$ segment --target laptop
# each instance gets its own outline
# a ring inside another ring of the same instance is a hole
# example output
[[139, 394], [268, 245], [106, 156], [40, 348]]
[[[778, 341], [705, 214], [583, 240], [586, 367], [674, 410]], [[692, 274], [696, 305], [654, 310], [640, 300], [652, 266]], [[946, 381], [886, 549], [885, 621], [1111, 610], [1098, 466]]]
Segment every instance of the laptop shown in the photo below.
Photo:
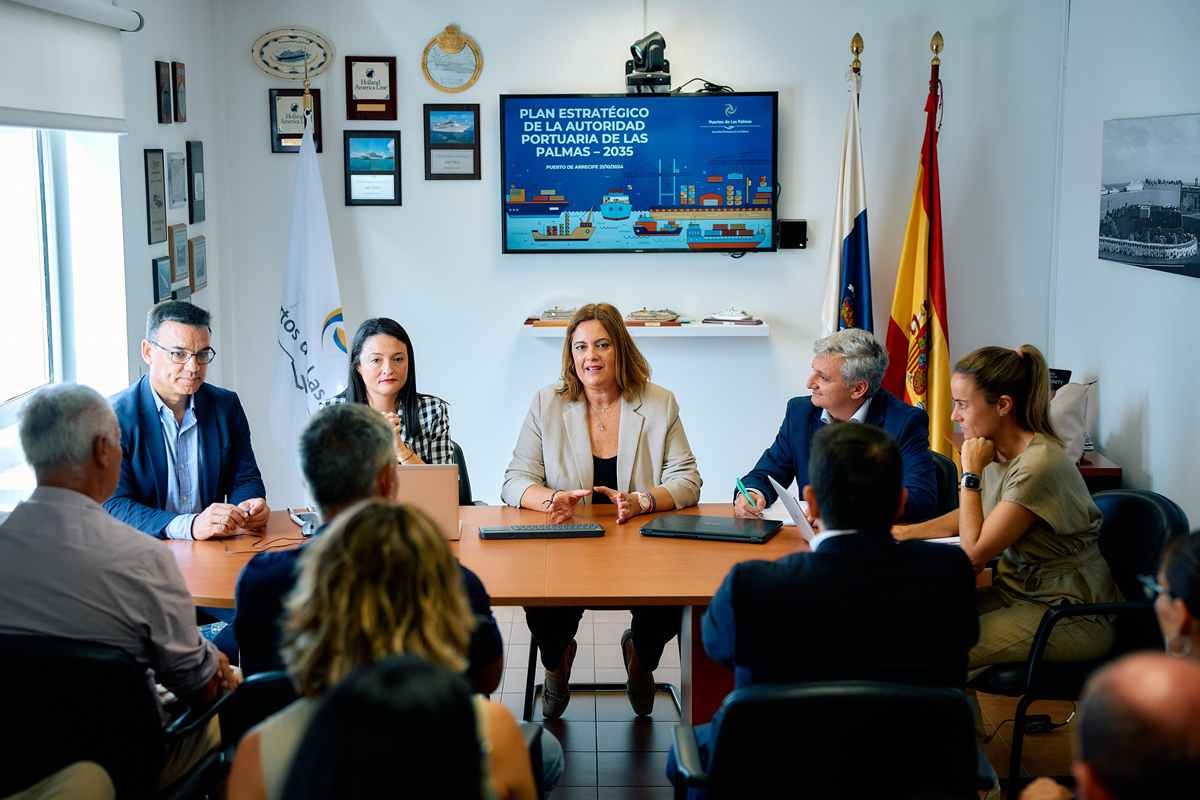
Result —
[[778, 520], [765, 520], [666, 513], [658, 516], [640, 529], [641, 535], [650, 536], [764, 544], [777, 534], [783, 523]]
[[459, 518], [459, 488], [458, 484], [459, 472], [458, 465], [422, 465], [400, 466], [396, 469], [397, 483], [393, 496], [394, 503], [414, 506], [427, 514], [450, 541], [460, 540], [461, 526]]

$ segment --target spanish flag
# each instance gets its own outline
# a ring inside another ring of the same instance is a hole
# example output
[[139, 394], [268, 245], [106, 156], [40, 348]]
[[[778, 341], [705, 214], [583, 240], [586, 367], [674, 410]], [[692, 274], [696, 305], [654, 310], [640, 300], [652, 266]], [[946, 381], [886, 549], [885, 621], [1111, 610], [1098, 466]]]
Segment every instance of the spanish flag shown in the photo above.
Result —
[[940, 83], [932, 83], [926, 106], [927, 122], [919, 169], [899, 267], [886, 339], [889, 364], [882, 388], [912, 405], [926, 410], [929, 416], [930, 449], [961, 463], [950, 439], [953, 432], [947, 320], [938, 163], [937, 159], [938, 115], [941, 105]]

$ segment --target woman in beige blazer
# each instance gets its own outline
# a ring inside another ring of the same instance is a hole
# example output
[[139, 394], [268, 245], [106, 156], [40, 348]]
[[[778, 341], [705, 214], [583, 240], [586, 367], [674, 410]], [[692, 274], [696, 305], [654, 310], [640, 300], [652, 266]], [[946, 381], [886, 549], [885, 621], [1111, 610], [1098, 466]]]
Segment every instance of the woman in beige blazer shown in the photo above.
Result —
[[[502, 500], [509, 505], [547, 512], [551, 524], [569, 520], [577, 503], [615, 504], [620, 524], [642, 513], [688, 507], [697, 504], [702, 483], [672, 393], [649, 382], [650, 368], [627, 331], [619, 311], [608, 303], [585, 305], [574, 314], [567, 327], [560, 380], [538, 391], [523, 425], [502, 488]], [[627, 694], [637, 715], [650, 715], [654, 699], [653, 674], [666, 643], [679, 632], [681, 609], [677, 607], [634, 607], [632, 628], [624, 633], [621, 642], [628, 677]], [[542, 607], [525, 609], [529, 628], [536, 639], [546, 673], [543, 685], [543, 713], [546, 718], [560, 717], [569, 702], [569, 673], [577, 648], [574, 638], [583, 608]]]

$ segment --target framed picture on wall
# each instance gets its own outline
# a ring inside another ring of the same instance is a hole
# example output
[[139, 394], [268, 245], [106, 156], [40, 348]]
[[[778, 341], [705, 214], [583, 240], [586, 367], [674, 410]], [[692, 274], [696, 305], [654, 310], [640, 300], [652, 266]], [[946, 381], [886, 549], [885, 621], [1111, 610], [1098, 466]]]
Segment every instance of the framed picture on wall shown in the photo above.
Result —
[[479, 104], [425, 104], [424, 109], [425, 164], [425, 180], [480, 180]]
[[148, 244], [153, 244], [167, 240], [167, 210], [166, 169], [163, 149], [144, 149], [144, 156], [148, 229]]
[[400, 131], [344, 131], [345, 182], [345, 205], [401, 205], [399, 153], [400, 145]]
[[397, 106], [394, 84], [396, 73], [396, 57], [373, 57], [347, 56], [345, 60], [347, 111], [346, 118], [352, 120], [397, 120]]
[[[299, 151], [302, 141], [305, 123], [303, 101], [303, 89], [269, 89], [270, 130], [272, 153], [294, 153]], [[318, 153], [323, 151], [321, 118], [322, 120], [320, 90], [310, 89], [313, 100], [313, 132], [315, 148]]]
[[171, 77], [170, 64], [164, 61], [155, 61], [158, 116], [158, 123], [171, 123], [173, 118]]
[[201, 235], [188, 240], [188, 250], [190, 269], [190, 291], [194, 292], [207, 286], [207, 266], [205, 237]]
[[189, 214], [189, 224], [205, 221], [205, 181], [203, 151], [203, 143], [198, 141], [188, 141], [186, 145], [187, 163], [187, 186]]
[[186, 280], [190, 280], [189, 269], [187, 231], [187, 226], [183, 224], [177, 224], [168, 227], [168, 242], [171, 271], [171, 282], [175, 283]]
[[187, 122], [186, 107], [185, 78], [185, 67], [183, 63], [177, 62], [171, 62], [171, 75], [174, 88], [174, 122]]
[[167, 163], [169, 198], [169, 209], [183, 208], [187, 203], [187, 168], [185, 154], [181, 152], [170, 152], [166, 153]]
[[154, 290], [153, 299], [156, 304], [166, 300], [173, 299], [172, 293], [171, 266], [169, 256], [152, 258], [152, 270]]

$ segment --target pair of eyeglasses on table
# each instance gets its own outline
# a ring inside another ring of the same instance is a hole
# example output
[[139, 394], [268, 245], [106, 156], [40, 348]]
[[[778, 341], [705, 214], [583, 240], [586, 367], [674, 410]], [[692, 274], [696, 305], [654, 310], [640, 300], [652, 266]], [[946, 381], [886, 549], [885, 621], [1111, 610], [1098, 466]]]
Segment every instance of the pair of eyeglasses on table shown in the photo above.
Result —
[[[265, 534], [249, 533], [235, 534], [221, 539], [222, 545], [226, 554], [235, 555], [257, 552], [264, 552], [273, 548], [302, 543], [313, 535], [320, 520], [319, 514], [309, 509], [294, 509], [288, 506], [287, 510], [292, 521], [301, 527], [302, 537], [283, 537], [274, 539], [268, 543], [263, 544]], [[249, 550], [229, 550], [227, 543], [229, 539], [239, 538], [245, 536], [254, 537], [254, 542]]]

